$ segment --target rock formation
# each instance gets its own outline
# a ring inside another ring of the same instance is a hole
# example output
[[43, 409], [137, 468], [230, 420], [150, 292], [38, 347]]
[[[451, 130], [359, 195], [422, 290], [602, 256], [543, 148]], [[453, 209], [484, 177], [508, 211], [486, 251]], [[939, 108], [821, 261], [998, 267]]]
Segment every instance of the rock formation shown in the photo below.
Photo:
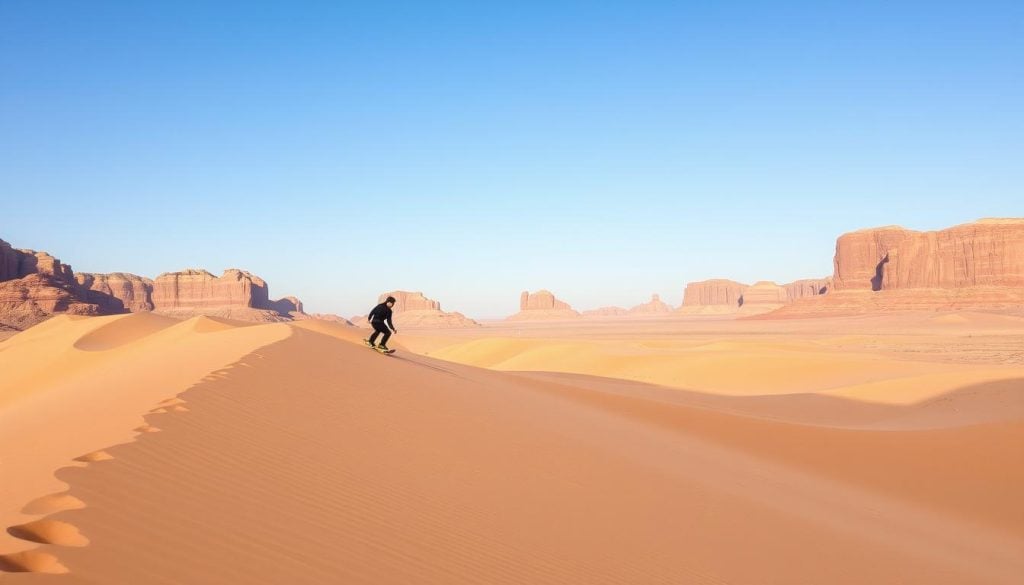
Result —
[[289, 320], [302, 313], [302, 303], [294, 297], [287, 297], [274, 301], [269, 301], [267, 282], [249, 272], [237, 269], [227, 269], [219, 278], [207, 271], [199, 269], [188, 269], [183, 271], [160, 274], [152, 283], [152, 301], [155, 312], [182, 317], [188, 317], [201, 314], [249, 321], [268, 322]]
[[629, 314], [629, 310], [621, 307], [611, 306], [605, 306], [597, 309], [582, 311], [581, 316], [587, 318], [597, 318], [620, 317], [625, 316]]
[[884, 290], [929, 288], [952, 289], [977, 286], [1024, 287], [1024, 219], [989, 219], [937, 231], [921, 232], [895, 227], [862, 230], [841, 235], [837, 240], [834, 261], [835, 290]]
[[747, 285], [735, 281], [724, 279], [713, 279], [704, 281], [688, 283], [684, 291], [683, 307], [708, 306], [718, 305], [723, 306], [738, 307], [741, 296]]
[[287, 296], [275, 301], [269, 301], [266, 307], [283, 315], [304, 314], [302, 302], [294, 296]]
[[665, 315], [673, 312], [673, 308], [661, 300], [659, 294], [653, 294], [650, 302], [635, 306], [628, 311], [628, 313], [635, 316], [656, 315]]
[[[477, 327], [479, 323], [458, 312], [446, 312], [442, 310], [439, 302], [425, 297], [422, 292], [396, 291], [382, 293], [379, 297], [378, 302], [383, 302], [389, 296], [396, 298], [393, 320], [396, 328], [444, 328]], [[360, 326], [367, 326], [364, 316], [359, 322]]]
[[267, 285], [263, 280], [245, 271], [230, 269], [219, 278], [202, 269], [163, 274], [154, 281], [134, 274], [120, 273], [103, 274], [83, 273], [75, 274], [70, 267], [48, 253], [16, 249], [0, 239], [0, 328], [21, 330], [58, 313], [99, 315], [152, 310], [175, 316], [186, 317], [202, 314], [257, 321], [276, 321], [305, 318], [301, 302], [293, 296], [273, 301], [268, 300]]
[[150, 311], [154, 308], [151, 298], [153, 280], [132, 274], [122, 273], [99, 274], [87, 273], [77, 273], [74, 280], [83, 288], [100, 294], [87, 296], [91, 301], [108, 308], [105, 312], [113, 313], [127, 311], [131, 312]]
[[509, 320], [543, 320], [574, 319], [580, 317], [579, 313], [572, 309], [570, 305], [558, 299], [550, 292], [545, 289], [532, 294], [527, 291], [521, 292], [520, 303], [520, 312], [507, 318]]
[[83, 315], [97, 315], [103, 313], [103, 308], [87, 299], [85, 291], [76, 284], [71, 267], [45, 252], [15, 249], [5, 241], [0, 240], [0, 328], [21, 330], [31, 326], [57, 313], [67, 313]]
[[1024, 219], [986, 219], [937, 231], [921, 232], [894, 226], [861, 230], [841, 235], [837, 240], [834, 259], [833, 288], [828, 294], [817, 298], [805, 298], [772, 313], [771, 317], [802, 316], [816, 314], [849, 314], [872, 311], [927, 309], [1019, 309], [1024, 303]]
[[817, 296], [827, 294], [832, 288], [832, 277], [820, 279], [807, 279], [799, 280], [783, 285], [787, 292], [788, 301], [794, 301], [798, 299]]
[[335, 314], [330, 314], [312, 313], [304, 316], [307, 318], [342, 324], [348, 326], [354, 326], [354, 323], [345, 318]]
[[677, 310], [681, 313], [692, 315], [730, 313], [737, 312], [740, 306], [742, 295], [747, 285], [735, 281], [724, 279], [712, 279], [688, 283], [685, 287], [682, 306]]

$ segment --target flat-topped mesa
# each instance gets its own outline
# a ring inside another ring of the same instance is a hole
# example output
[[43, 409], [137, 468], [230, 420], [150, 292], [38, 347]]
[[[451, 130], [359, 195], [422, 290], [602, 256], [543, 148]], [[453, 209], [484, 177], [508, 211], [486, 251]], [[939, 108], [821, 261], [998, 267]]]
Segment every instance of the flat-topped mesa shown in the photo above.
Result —
[[274, 301], [269, 300], [267, 284], [264, 280], [244, 270], [228, 269], [219, 278], [207, 271], [199, 269], [188, 269], [183, 271], [160, 274], [152, 283], [152, 303], [156, 312], [182, 317], [198, 315], [210, 315], [236, 319], [262, 322], [281, 321], [302, 317], [302, 303], [294, 297], [287, 297]]
[[520, 299], [520, 311], [506, 319], [510, 320], [550, 320], [579, 318], [580, 314], [567, 303], [556, 298], [550, 291], [541, 290], [534, 293], [522, 292]]
[[727, 279], [711, 279], [702, 281], [687, 283], [684, 292], [682, 305], [677, 311], [688, 314], [721, 313], [731, 313], [739, 310], [742, 296], [748, 285]]
[[161, 274], [153, 282], [152, 301], [156, 311], [190, 308], [229, 307], [266, 308], [269, 302], [267, 286], [264, 280], [248, 272], [237, 269], [227, 269], [219, 278], [207, 271], [200, 269], [187, 269], [182, 271]]
[[978, 286], [1024, 288], [1024, 218], [988, 219], [936, 231], [921, 232], [897, 227], [890, 227], [862, 230], [841, 235], [837, 240], [834, 261], [835, 290], [867, 290], [878, 291], [921, 288], [954, 289]]
[[151, 279], [128, 273], [111, 273], [107, 274], [87, 273], [75, 273], [75, 280], [79, 286], [88, 291], [87, 298], [106, 308], [105, 312], [133, 312], [152, 311], [154, 307], [151, 298], [153, 283]]
[[860, 230], [840, 235], [836, 242], [832, 291], [821, 297], [795, 299], [794, 303], [770, 314], [768, 318], [803, 317], [817, 315], [855, 314], [876, 311], [960, 309], [1003, 310], [1019, 311], [1024, 304], [1024, 218], [984, 219], [936, 231], [921, 232], [894, 226]]
[[418, 292], [399, 291], [397, 290], [381, 294], [378, 299], [379, 304], [383, 302], [390, 296], [395, 298], [396, 302], [393, 309], [396, 313], [400, 312], [429, 310], [430, 311], [441, 311], [441, 306], [439, 302], [425, 297], [422, 292]]
[[739, 312], [746, 315], [757, 313], [765, 313], [779, 308], [789, 302], [789, 295], [786, 288], [770, 281], [759, 281], [744, 290], [739, 301], [740, 308]]
[[378, 302], [384, 302], [389, 296], [396, 298], [393, 320], [396, 328], [447, 328], [476, 327], [481, 325], [459, 312], [446, 312], [442, 310], [439, 302], [428, 298], [420, 291], [413, 292], [397, 290], [383, 293], [378, 297]]
[[826, 294], [832, 289], [832, 277], [817, 279], [805, 279], [799, 280], [783, 285], [786, 290], [789, 301], [794, 301], [798, 299], [818, 296]]
[[674, 309], [666, 303], [661, 300], [659, 294], [652, 294], [651, 301], [632, 307], [627, 313], [637, 316], [650, 315], [663, 315], [672, 313]]

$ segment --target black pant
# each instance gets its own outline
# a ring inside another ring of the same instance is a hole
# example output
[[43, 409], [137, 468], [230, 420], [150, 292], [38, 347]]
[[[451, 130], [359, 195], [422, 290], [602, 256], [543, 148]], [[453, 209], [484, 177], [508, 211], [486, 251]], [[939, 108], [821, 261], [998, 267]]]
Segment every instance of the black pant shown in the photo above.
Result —
[[375, 322], [371, 323], [375, 331], [370, 337], [369, 342], [374, 345], [377, 337], [382, 334], [380, 346], [385, 347], [387, 346], [387, 342], [391, 335], [391, 332], [385, 323]]

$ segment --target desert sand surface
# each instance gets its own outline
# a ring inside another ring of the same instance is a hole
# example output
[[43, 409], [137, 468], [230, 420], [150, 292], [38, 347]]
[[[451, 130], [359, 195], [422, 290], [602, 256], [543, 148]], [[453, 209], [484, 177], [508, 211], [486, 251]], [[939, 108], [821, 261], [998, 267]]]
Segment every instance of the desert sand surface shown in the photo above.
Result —
[[25, 583], [1019, 583], [1024, 564], [1024, 319], [1015, 315], [923, 312], [858, 317], [764, 321], [685, 319], [490, 324], [469, 330], [425, 330], [395, 337], [396, 356], [380, 356], [359, 345], [362, 331], [322, 321], [246, 324], [208, 317], [180, 320], [144, 313], [107, 317], [56, 317], [0, 343], [0, 581]]

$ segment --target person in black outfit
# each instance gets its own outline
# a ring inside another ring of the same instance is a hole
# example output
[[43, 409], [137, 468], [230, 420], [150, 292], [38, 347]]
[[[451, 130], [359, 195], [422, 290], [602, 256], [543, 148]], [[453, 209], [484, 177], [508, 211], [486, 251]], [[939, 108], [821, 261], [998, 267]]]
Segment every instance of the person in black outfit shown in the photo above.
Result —
[[[398, 334], [392, 322], [392, 308], [397, 300], [393, 297], [389, 296], [384, 302], [377, 305], [368, 315], [370, 325], [374, 328], [374, 332], [367, 341], [369, 346], [384, 350], [388, 350], [386, 344], [392, 333]], [[382, 335], [380, 346], [374, 345], [378, 335]]]

